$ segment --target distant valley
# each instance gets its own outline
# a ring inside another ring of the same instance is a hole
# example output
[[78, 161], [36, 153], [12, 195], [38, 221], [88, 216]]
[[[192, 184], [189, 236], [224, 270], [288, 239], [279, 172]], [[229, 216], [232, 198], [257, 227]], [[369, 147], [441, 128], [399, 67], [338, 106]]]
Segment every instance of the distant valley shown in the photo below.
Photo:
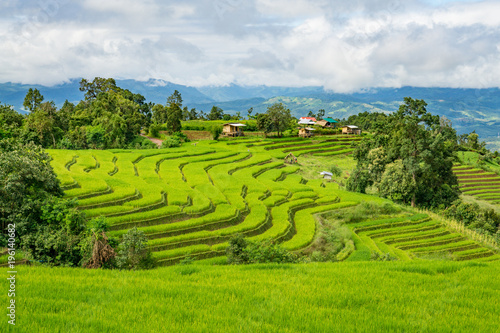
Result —
[[[264, 112], [269, 104], [282, 101], [291, 110], [293, 115], [297, 117], [305, 115], [310, 111], [316, 112], [320, 109], [325, 109], [327, 115], [336, 118], [346, 118], [351, 115], [366, 111], [371, 112], [394, 112], [402, 102], [404, 97], [410, 96], [416, 99], [424, 99], [428, 104], [427, 108], [431, 113], [445, 116], [452, 121], [454, 127], [461, 133], [476, 131], [482, 139], [488, 142], [488, 148], [500, 149], [500, 88], [480, 89], [426, 88], [413, 87], [391, 88], [378, 88], [351, 94], [340, 94], [326, 91], [321, 87], [280, 87], [228, 85], [230, 86], [190, 87], [159, 80], [152, 79], [148, 81], [117, 80], [117, 85], [145, 96], [148, 101], [164, 104], [167, 97], [177, 90], [182, 94], [184, 105], [208, 112], [213, 105], [221, 107], [225, 113], [234, 114], [239, 111], [245, 117], [249, 108], [253, 106], [254, 114]], [[79, 78], [63, 84], [50, 87], [9, 83], [0, 83], [0, 102], [11, 105], [22, 113], [22, 103], [27, 91], [30, 87], [39, 89], [47, 100], [52, 100], [60, 107], [67, 98], [71, 102], [77, 102], [83, 99], [83, 93], [79, 91]]]

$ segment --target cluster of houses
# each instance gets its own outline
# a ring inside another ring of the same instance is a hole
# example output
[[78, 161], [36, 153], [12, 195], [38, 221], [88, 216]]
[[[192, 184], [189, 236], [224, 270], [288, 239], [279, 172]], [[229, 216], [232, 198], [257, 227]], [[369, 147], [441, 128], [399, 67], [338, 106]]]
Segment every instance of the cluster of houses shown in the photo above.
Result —
[[[299, 134], [300, 137], [311, 137], [315, 129], [309, 126], [313, 125], [320, 126], [323, 128], [335, 128], [338, 122], [332, 118], [328, 117], [318, 121], [313, 117], [301, 117], [299, 120], [298, 125], [300, 125]], [[357, 126], [351, 125], [347, 125], [342, 127], [342, 134], [348, 134], [361, 135], [361, 130]]]
[[[298, 122], [299, 128], [299, 137], [311, 137], [315, 129], [310, 126], [314, 126], [312, 125], [320, 126], [323, 128], [335, 128], [338, 122], [332, 118], [328, 117], [318, 121], [313, 117], [301, 117]], [[223, 129], [222, 136], [233, 137], [244, 136], [243, 127], [247, 126], [240, 123], [227, 123], [223, 125]], [[361, 130], [357, 126], [351, 125], [347, 125], [342, 127], [342, 134], [346, 134], [361, 135]]]

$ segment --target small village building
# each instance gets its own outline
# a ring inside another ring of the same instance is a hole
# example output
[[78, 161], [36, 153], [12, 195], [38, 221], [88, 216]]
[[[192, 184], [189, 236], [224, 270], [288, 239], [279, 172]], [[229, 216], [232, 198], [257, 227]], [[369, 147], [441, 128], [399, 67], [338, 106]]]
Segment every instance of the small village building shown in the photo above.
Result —
[[325, 171], [324, 171], [319, 174], [323, 175], [323, 178], [326, 179], [331, 180], [333, 176], [333, 174], [329, 172]]
[[316, 124], [316, 122], [311, 119], [303, 119], [301, 118], [298, 123], [300, 125], [309, 125], [311, 126]]
[[314, 122], [316, 122], [317, 121], [315, 117], [302, 117], [298, 120], [301, 121], [303, 121], [308, 120]]
[[335, 128], [337, 121], [329, 117], [328, 117], [316, 122], [316, 125], [322, 126], [324, 128], [331, 128], [331, 127]]
[[246, 126], [246, 125], [239, 123], [225, 123], [227, 124], [223, 124], [223, 130], [222, 135], [224, 136], [233, 137], [244, 136], [244, 134], [242, 128]]
[[299, 137], [304, 137], [302, 138], [311, 137], [313, 134], [313, 132], [315, 129], [307, 127], [303, 128], [300, 128], [299, 131]]
[[342, 134], [349, 134], [360, 135], [361, 133], [361, 128], [360, 130], [357, 126], [351, 125], [347, 125], [342, 127]]

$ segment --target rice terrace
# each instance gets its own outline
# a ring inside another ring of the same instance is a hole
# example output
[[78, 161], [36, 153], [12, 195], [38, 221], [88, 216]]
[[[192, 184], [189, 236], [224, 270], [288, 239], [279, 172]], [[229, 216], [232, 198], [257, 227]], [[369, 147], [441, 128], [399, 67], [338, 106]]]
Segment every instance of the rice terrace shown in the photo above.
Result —
[[332, 1], [215, 0], [211, 1], [68, 1], [64, 0], [0, 1], [0, 282], [0, 333], [365, 333], [500, 333], [500, 37], [500, 0]]
[[[332, 182], [315, 175], [324, 161], [353, 166], [351, 154], [361, 137], [335, 135], [311, 139], [289, 138], [278, 139], [244, 138], [221, 141], [205, 140], [183, 144], [180, 148], [141, 150], [48, 150], [67, 199], [78, 198], [78, 209], [90, 217], [105, 216], [110, 225], [109, 236], [119, 238], [133, 228], [143, 231], [148, 239], [148, 246], [159, 266], [175, 266], [135, 272], [33, 267], [19, 267], [21, 296], [31, 301], [18, 310], [18, 324], [23, 332], [59, 330], [81, 332], [193, 331], [258, 332], [405, 331], [409, 329], [417, 331], [469, 331], [496, 332], [497, 328], [499, 253], [488, 239], [430, 212], [408, 208], [384, 211], [393, 202], [375, 196], [345, 191], [339, 185], [349, 172], [345, 171]], [[323, 219], [343, 218], [352, 238], [335, 257], [336, 263], [264, 264], [238, 267], [224, 265], [230, 238], [238, 234], [254, 242], [270, 239], [293, 253], [304, 254], [319, 242]], [[283, 159], [292, 152], [299, 163], [288, 164]], [[391, 259], [387, 262], [373, 261], [374, 257]], [[310, 172], [310, 161], [319, 165]], [[227, 313], [240, 313], [237, 320]], [[477, 309], [475, 316], [470, 316], [470, 309]], [[356, 217], [357, 210], [367, 215]], [[455, 173], [463, 169], [456, 165]]]

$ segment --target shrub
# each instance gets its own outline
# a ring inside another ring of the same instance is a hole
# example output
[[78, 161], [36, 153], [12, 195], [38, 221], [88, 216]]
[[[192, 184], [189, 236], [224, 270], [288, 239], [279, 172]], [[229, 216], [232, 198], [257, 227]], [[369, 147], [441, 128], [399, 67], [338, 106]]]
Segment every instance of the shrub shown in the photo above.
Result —
[[108, 231], [109, 227], [106, 220], [102, 217], [90, 220], [90, 226], [86, 233], [88, 235], [79, 243], [82, 258], [81, 263], [82, 267], [89, 268], [112, 268], [114, 265], [114, 259], [116, 255], [113, 245], [116, 245], [116, 240], [108, 238], [105, 232]]
[[150, 125], [149, 130], [149, 136], [153, 137], [158, 138], [160, 137], [160, 133], [161, 125], [156, 123], [154, 123]]
[[177, 132], [173, 133], [173, 137], [177, 139], [181, 142], [190, 142], [190, 139], [183, 133], [179, 131], [180, 132]]
[[150, 251], [147, 247], [147, 238], [144, 233], [136, 228], [132, 228], [123, 237], [122, 241], [118, 247], [118, 254], [116, 258], [116, 263], [118, 268], [123, 269], [135, 270], [136, 269], [145, 269], [152, 268], [154, 264]]
[[162, 142], [161, 149], [168, 148], [180, 147], [181, 145], [181, 143], [179, 139], [174, 137], [172, 137]]
[[213, 140], [218, 140], [222, 132], [222, 128], [219, 126], [216, 125], [210, 128], [211, 135], [212, 133]]
[[372, 252], [370, 258], [370, 260], [375, 261], [394, 261], [399, 259], [389, 253], [381, 254], [377, 252]]
[[342, 174], [342, 169], [336, 165], [332, 165], [334, 166], [331, 166], [330, 171], [335, 177], [340, 177]]
[[296, 255], [283, 248], [279, 245], [270, 240], [266, 240], [259, 242], [254, 242], [244, 239], [242, 235], [237, 235], [229, 241], [230, 246], [226, 248], [226, 254], [228, 258], [228, 264], [269, 263], [296, 263], [298, 259]]

